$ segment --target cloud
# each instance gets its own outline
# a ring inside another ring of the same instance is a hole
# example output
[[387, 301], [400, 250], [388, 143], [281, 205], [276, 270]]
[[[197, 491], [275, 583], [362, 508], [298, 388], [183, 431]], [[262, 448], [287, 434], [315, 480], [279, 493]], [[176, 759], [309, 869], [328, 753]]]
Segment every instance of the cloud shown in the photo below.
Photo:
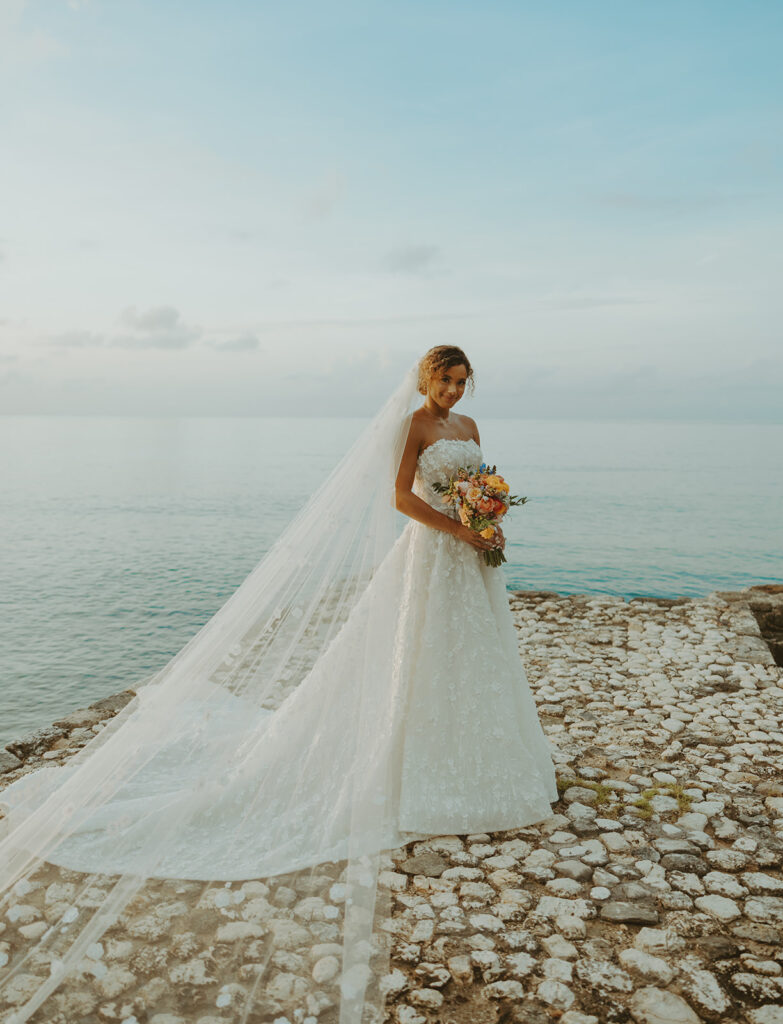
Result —
[[248, 333], [230, 339], [219, 341], [218, 340], [209, 342], [212, 347], [217, 350], [234, 352], [255, 350], [260, 347], [260, 342], [256, 335]]
[[135, 335], [122, 335], [114, 336], [106, 342], [109, 347], [131, 349], [163, 349], [174, 350], [186, 348], [192, 345], [200, 333], [200, 329], [195, 328], [172, 332], [150, 333]]
[[60, 348], [114, 348], [135, 350], [144, 349], [177, 350], [189, 347], [203, 334], [200, 327], [187, 325], [181, 322], [178, 310], [171, 306], [157, 306], [141, 312], [132, 305], [121, 312], [119, 322], [133, 329], [131, 333], [97, 333], [86, 330], [72, 330], [48, 337], [45, 343]]
[[167, 349], [174, 350], [189, 347], [200, 333], [200, 329], [180, 329], [176, 331], [136, 334], [132, 335], [122, 334], [108, 336], [88, 331], [69, 331], [49, 338], [47, 343], [60, 348], [101, 348], [148, 349]]
[[99, 333], [86, 330], [72, 330], [47, 337], [43, 343], [61, 349], [84, 349], [93, 348], [143, 350], [151, 349], [175, 351], [189, 348], [200, 338], [203, 345], [218, 351], [229, 352], [245, 352], [259, 350], [262, 346], [256, 333], [248, 331], [232, 336], [218, 330], [204, 330], [200, 327], [183, 323], [179, 312], [174, 306], [162, 305], [139, 311], [135, 306], [125, 307], [117, 321], [134, 330], [117, 332]]
[[134, 305], [123, 310], [120, 319], [126, 325], [141, 331], [153, 331], [161, 329], [167, 330], [176, 328], [180, 315], [177, 309], [171, 306], [161, 306], [153, 307], [145, 312], [138, 312]]
[[181, 349], [190, 346], [202, 333], [200, 328], [186, 325], [180, 321], [180, 312], [172, 306], [162, 305], [139, 312], [134, 305], [124, 309], [120, 317], [120, 322], [132, 328], [135, 333], [130, 335], [117, 335], [108, 342], [112, 347], [135, 349]]
[[398, 273], [407, 273], [416, 274], [426, 270], [439, 259], [440, 251], [438, 246], [426, 244], [411, 244], [396, 248], [388, 252], [383, 259], [382, 263], [385, 269]]
[[106, 340], [103, 335], [87, 331], [69, 331], [48, 338], [48, 344], [65, 348], [92, 348], [104, 346]]

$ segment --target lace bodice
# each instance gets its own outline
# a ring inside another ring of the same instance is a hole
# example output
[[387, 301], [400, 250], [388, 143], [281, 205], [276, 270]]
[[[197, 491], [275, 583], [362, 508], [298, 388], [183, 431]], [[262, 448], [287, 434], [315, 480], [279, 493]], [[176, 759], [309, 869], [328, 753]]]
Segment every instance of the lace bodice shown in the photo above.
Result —
[[432, 484], [438, 482], [445, 483], [460, 467], [478, 469], [483, 460], [480, 446], [472, 439], [441, 438], [424, 449], [418, 459], [413, 488], [413, 492], [440, 511], [455, 518], [457, 513], [453, 507], [443, 504], [442, 495], [433, 489]]

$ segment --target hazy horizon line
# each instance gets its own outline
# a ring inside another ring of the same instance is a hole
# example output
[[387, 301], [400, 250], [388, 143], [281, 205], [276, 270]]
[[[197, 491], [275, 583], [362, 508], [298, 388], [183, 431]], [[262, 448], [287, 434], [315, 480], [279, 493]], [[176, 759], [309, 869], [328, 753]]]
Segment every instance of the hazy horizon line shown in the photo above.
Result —
[[[322, 420], [373, 420], [373, 415], [350, 415], [331, 413], [288, 415], [257, 413], [90, 413], [0, 412], [0, 420], [41, 418], [60, 419], [112, 419], [165, 420], [213, 419], [217, 420], [252, 419], [295, 420], [309, 419]], [[543, 414], [535, 416], [507, 416], [480, 415], [481, 422], [511, 420], [516, 421], [613, 422], [698, 423], [744, 425], [783, 426], [783, 419], [765, 418], [699, 416], [687, 417], [608, 415], [597, 416], [575, 415], [550, 415]]]

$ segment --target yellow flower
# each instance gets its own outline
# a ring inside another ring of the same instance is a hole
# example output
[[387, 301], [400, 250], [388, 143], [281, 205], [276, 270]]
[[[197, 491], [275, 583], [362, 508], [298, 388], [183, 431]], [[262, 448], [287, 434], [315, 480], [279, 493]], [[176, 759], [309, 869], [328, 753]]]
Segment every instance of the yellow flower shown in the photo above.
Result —
[[487, 539], [491, 538], [495, 533], [495, 527], [489, 526], [480, 532], [480, 535]]
[[487, 485], [497, 490], [505, 492], [509, 491], [509, 486], [500, 475], [493, 474], [487, 477]]
[[459, 516], [461, 521], [463, 525], [468, 526], [470, 521], [468, 513], [463, 506], [460, 506], [459, 511]]

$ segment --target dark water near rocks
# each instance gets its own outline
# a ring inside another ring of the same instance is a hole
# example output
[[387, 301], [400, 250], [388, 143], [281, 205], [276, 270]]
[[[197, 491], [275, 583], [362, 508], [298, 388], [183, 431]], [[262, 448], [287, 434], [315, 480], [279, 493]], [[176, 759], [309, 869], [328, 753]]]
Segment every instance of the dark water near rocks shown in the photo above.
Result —
[[[70, 711], [133, 684], [163, 665], [218, 608], [257, 563], [290, 516], [325, 477], [366, 421], [347, 419], [176, 419], [41, 417], [0, 417], [0, 744]], [[783, 580], [783, 425], [533, 420], [480, 421], [483, 453], [529, 501], [510, 513], [506, 528], [508, 564], [503, 568], [509, 589], [549, 589], [564, 593], [680, 596]]]

